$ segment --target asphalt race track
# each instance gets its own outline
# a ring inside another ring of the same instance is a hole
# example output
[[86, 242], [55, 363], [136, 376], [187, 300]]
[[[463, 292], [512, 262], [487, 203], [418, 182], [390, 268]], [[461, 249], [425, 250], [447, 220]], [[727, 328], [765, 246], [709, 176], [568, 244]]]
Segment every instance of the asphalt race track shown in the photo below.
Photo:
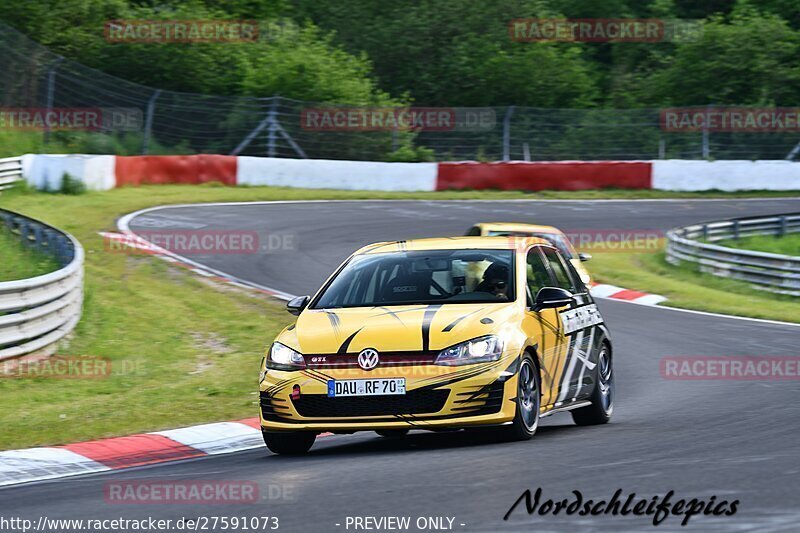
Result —
[[[739, 511], [732, 517], [695, 516], [684, 529], [678, 517], [668, 517], [657, 530], [796, 531], [800, 520], [800, 381], [674, 381], [660, 377], [659, 360], [668, 355], [799, 355], [800, 327], [712, 316], [603, 300], [599, 304], [615, 341], [616, 401], [613, 423], [599, 427], [575, 427], [567, 413], [546, 418], [533, 441], [501, 444], [486, 434], [416, 432], [397, 442], [368, 433], [320, 438], [307, 458], [275, 457], [265, 449], [97, 475], [91, 475], [0, 490], [0, 507], [7, 514], [35, 519], [40, 516], [74, 518], [233, 516], [278, 516], [283, 531], [344, 531], [347, 516], [411, 516], [413, 525], [417, 517], [454, 517], [453, 530], [469, 531], [643, 530], [652, 528], [651, 517], [528, 515], [521, 505], [506, 522], [502, 518], [524, 490], [542, 487], [544, 500], [570, 498], [575, 490], [594, 500], [610, 498], [617, 488], [646, 499], [674, 490], [676, 498], [739, 499]], [[552, 224], [566, 229], [663, 230], [683, 224], [739, 216], [800, 211], [800, 199], [703, 201], [534, 201], [448, 202], [430, 201], [282, 203], [164, 208], [137, 216], [130, 225], [136, 231], [156, 228], [249, 231], [288, 236], [282, 243], [292, 250], [265, 250], [257, 255], [192, 256], [194, 260], [243, 279], [294, 294], [310, 294], [352, 250], [368, 242], [460, 234], [477, 221], [513, 221]], [[257, 480], [266, 498], [261, 504], [232, 506], [148, 505], [110, 505], [103, 502], [103, 486], [108, 480], [145, 479]], [[252, 374], [255, 382], [260, 347], [254, 347]]]

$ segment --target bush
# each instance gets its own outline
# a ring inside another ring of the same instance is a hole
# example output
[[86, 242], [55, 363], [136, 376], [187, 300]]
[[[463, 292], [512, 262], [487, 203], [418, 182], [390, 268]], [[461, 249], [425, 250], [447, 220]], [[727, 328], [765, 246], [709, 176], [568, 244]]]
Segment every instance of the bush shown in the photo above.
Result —
[[86, 192], [86, 187], [82, 180], [72, 176], [68, 173], [64, 173], [62, 177], [61, 186], [59, 191], [61, 194], [74, 195], [79, 195]]
[[421, 146], [414, 146], [412, 140], [407, 137], [401, 140], [398, 148], [387, 154], [386, 161], [393, 162], [431, 162], [436, 160], [434, 150]]

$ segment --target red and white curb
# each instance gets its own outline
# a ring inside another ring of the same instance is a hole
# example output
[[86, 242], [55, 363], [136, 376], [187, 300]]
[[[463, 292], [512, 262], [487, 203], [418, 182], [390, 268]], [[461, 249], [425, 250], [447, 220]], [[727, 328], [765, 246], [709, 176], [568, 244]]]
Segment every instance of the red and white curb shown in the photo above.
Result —
[[590, 289], [592, 296], [598, 298], [604, 298], [625, 301], [645, 305], [657, 305], [668, 300], [666, 297], [660, 295], [644, 293], [623, 288], [608, 284], [593, 284]]
[[[163, 431], [103, 439], [51, 447], [42, 447], [0, 452], [0, 486], [10, 485], [141, 466], [255, 449], [265, 447], [260, 427], [260, 419], [256, 417], [236, 421], [205, 424]], [[332, 433], [322, 433], [318, 437], [329, 437]]]
[[231, 422], [213, 423], [165, 431], [104, 439], [52, 447], [43, 447], [0, 452], [0, 486], [113, 470], [252, 449], [264, 446], [258, 417]]

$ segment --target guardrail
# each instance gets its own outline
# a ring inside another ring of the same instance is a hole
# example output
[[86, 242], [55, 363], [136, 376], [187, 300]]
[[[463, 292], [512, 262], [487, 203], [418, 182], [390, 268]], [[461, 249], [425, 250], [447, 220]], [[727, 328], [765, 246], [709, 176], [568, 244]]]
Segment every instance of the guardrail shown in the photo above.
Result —
[[693, 225], [674, 229], [667, 232], [666, 259], [673, 264], [689, 261], [700, 265], [700, 270], [714, 275], [741, 280], [751, 283], [757, 288], [800, 297], [800, 256], [791, 256], [724, 247], [712, 243], [720, 240], [758, 235], [783, 235], [794, 232], [800, 232], [800, 213], [765, 217], [757, 217], [737, 219]]
[[0, 209], [0, 231], [9, 231], [20, 238], [27, 246], [38, 249], [55, 257], [61, 268], [54, 272], [28, 279], [4, 282], [0, 282], [0, 361], [43, 350], [60, 340], [74, 328], [80, 318], [83, 298], [83, 275], [84, 251], [79, 242], [69, 234], [40, 222], [16, 213]]
[[12, 187], [17, 182], [22, 180], [22, 157], [10, 157], [8, 158], [0, 158], [0, 190], [6, 189]]

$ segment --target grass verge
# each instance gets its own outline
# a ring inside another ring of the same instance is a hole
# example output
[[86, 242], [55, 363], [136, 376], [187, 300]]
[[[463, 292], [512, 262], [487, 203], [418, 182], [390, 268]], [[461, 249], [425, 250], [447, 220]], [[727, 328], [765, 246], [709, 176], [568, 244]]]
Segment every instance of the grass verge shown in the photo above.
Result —
[[795, 233], [782, 236], [761, 236], [745, 237], [737, 240], [731, 239], [713, 243], [718, 245], [733, 248], [750, 250], [778, 254], [793, 256], [800, 256], [800, 233]]
[[25, 247], [20, 241], [18, 237], [9, 232], [5, 226], [0, 223], [0, 282], [18, 280], [43, 275], [58, 269], [59, 265], [53, 258], [35, 249]]
[[[0, 206], [37, 218], [69, 232], [80, 240], [86, 251], [85, 311], [73, 338], [59, 351], [63, 355], [85, 355], [109, 359], [112, 371], [106, 377], [89, 379], [0, 378], [0, 401], [8, 408], [0, 412], [0, 449], [49, 445], [257, 415], [257, 371], [263, 347], [292, 318], [284, 312], [282, 303], [223, 285], [218, 285], [154, 258], [106, 252], [98, 231], [113, 231], [118, 216], [151, 206], [178, 203], [272, 200], [351, 199], [498, 199], [696, 198], [788, 195], [768, 193], [751, 194], [693, 193], [677, 195], [654, 191], [596, 191], [528, 193], [511, 191], [450, 191], [434, 193], [396, 193], [203, 186], [153, 186], [74, 195], [46, 194], [20, 190], [2, 193]], [[706, 296], [691, 297], [690, 285], [672, 274], [661, 274], [648, 259], [617, 254], [597, 255], [589, 267], [604, 281], [669, 295], [675, 305], [781, 319], [800, 316], [797, 306], [778, 317], [776, 308], [767, 313], [766, 301], [774, 298], [764, 295], [764, 314], [754, 314], [753, 300], [728, 295], [730, 307], [722, 299], [714, 306]], [[697, 290], [709, 290], [697, 282]]]
[[752, 288], [749, 284], [699, 272], [690, 264], [675, 266], [666, 262], [663, 250], [653, 253], [596, 253], [588, 266], [597, 281], [617, 285], [630, 289], [659, 294], [668, 298], [667, 306], [748, 317], [800, 323], [800, 301], [789, 296], [778, 295]]

